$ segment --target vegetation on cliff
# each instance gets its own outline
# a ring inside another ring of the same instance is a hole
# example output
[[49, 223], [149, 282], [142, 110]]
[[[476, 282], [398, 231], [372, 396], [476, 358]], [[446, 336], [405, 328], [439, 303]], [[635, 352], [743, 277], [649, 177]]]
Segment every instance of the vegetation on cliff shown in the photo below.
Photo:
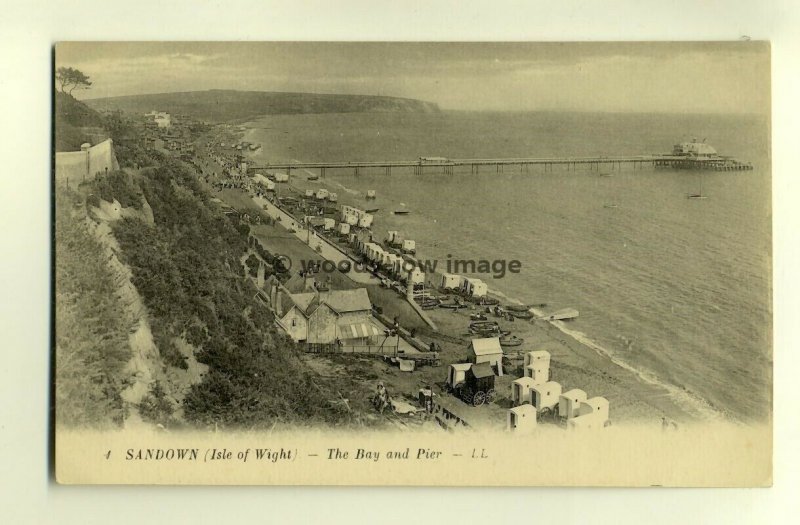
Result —
[[370, 112], [403, 112], [430, 113], [439, 111], [438, 106], [433, 103], [412, 99], [383, 96], [349, 95], [244, 91], [226, 90], [209, 90], [177, 93], [168, 93], [114, 97], [86, 100], [87, 105], [99, 110], [121, 110], [141, 114], [151, 111], [155, 108], [172, 113], [188, 115], [198, 119], [210, 122], [251, 119], [263, 115], [280, 114], [335, 113]]
[[61, 189], [57, 197], [55, 211], [55, 328], [56, 360], [55, 381], [56, 421], [77, 426], [104, 427], [121, 425], [126, 415], [121, 393], [127, 385], [127, 374], [124, 369], [130, 358], [130, 351], [127, 340], [131, 318], [127, 315], [116, 294], [117, 286], [113, 275], [107, 265], [102, 247], [79, 219], [71, 216], [73, 206], [81, 204], [78, 196]]

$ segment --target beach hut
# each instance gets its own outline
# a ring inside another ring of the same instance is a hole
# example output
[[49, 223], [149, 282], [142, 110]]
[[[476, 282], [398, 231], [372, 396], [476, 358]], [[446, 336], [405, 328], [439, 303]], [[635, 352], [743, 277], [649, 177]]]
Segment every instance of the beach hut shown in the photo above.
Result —
[[583, 390], [577, 389], [573, 389], [561, 394], [559, 398], [559, 414], [562, 418], [571, 419], [578, 416], [581, 403], [585, 403], [587, 399], [587, 394]]
[[337, 225], [337, 232], [342, 235], [349, 235], [350, 233], [350, 225], [347, 223], [342, 222]]
[[530, 377], [521, 377], [512, 382], [511, 389], [511, 398], [513, 406], [517, 406], [531, 403], [531, 390], [536, 385]]
[[399, 241], [400, 240], [398, 231], [388, 231], [387, 236], [387, 243], [391, 246], [395, 246]]
[[370, 228], [373, 222], [373, 217], [371, 214], [365, 213], [359, 217], [358, 222], [358, 226], [364, 228]]
[[498, 337], [493, 338], [486, 338], [472, 339], [469, 346], [469, 361], [472, 363], [489, 363], [499, 377], [503, 375], [502, 363], [503, 353]]
[[316, 193], [316, 199], [319, 200], [324, 200], [328, 198], [329, 194], [328, 190], [324, 189], [318, 189]]
[[401, 248], [404, 253], [415, 253], [416, 249], [415, 241], [407, 239], [402, 241], [402, 248]]
[[593, 415], [598, 419], [601, 425], [605, 423], [609, 418], [609, 403], [607, 399], [599, 396], [591, 398], [580, 404], [578, 411], [578, 417], [588, 415]]
[[567, 420], [567, 429], [598, 429], [603, 428], [608, 425], [609, 417], [609, 403], [605, 398], [599, 397], [594, 397], [580, 404], [577, 416]]
[[372, 199], [376, 198], [376, 191], [374, 190], [367, 190], [366, 195], [366, 196], [368, 199]]
[[550, 381], [540, 385], [536, 385], [531, 388], [531, 403], [537, 410], [539, 412], [546, 409], [553, 409], [558, 405], [562, 390], [561, 385], [556, 382]]
[[327, 231], [333, 230], [336, 224], [334, 219], [332, 218], [324, 218], [323, 223], [323, 228], [326, 232]]
[[333, 203], [337, 202], [338, 198], [338, 197], [337, 193], [335, 193], [331, 192], [328, 196], [328, 200]]
[[452, 289], [456, 290], [460, 288], [463, 281], [463, 277], [457, 274], [443, 273], [441, 276], [441, 280], [438, 286], [443, 289]]
[[523, 366], [526, 367], [533, 364], [545, 364], [549, 368], [550, 363], [551, 359], [551, 354], [545, 350], [529, 351], [524, 356], [524, 362]]
[[275, 182], [284, 183], [288, 182], [289, 180], [289, 176], [287, 173], [281, 172], [274, 172]]
[[487, 295], [488, 291], [488, 287], [485, 282], [480, 279], [467, 277], [464, 280], [462, 287], [463, 291], [469, 296], [474, 297], [483, 297]]
[[537, 421], [536, 418], [537, 415], [534, 407], [530, 405], [522, 405], [511, 408], [507, 412], [507, 430], [514, 433], [523, 434], [529, 433], [535, 430]]
[[549, 365], [545, 363], [534, 363], [524, 368], [524, 377], [530, 378], [538, 385], [544, 384], [550, 380]]

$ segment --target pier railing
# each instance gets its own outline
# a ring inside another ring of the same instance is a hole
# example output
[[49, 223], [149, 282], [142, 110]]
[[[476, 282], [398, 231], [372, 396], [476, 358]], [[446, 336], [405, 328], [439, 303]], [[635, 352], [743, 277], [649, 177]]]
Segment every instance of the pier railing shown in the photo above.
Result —
[[540, 167], [547, 171], [558, 165], [571, 170], [580, 167], [599, 170], [601, 166], [613, 169], [628, 165], [635, 169], [647, 166], [658, 167], [669, 167], [679, 169], [708, 169], [724, 171], [731, 171], [752, 169], [752, 165], [727, 157], [691, 157], [675, 155], [633, 155], [631, 156], [604, 156], [531, 158], [492, 158], [446, 159], [434, 161], [422, 160], [405, 161], [401, 160], [314, 162], [300, 162], [272, 163], [248, 167], [248, 172], [275, 170], [291, 171], [296, 169], [317, 170], [323, 178], [329, 169], [347, 169], [358, 175], [361, 169], [383, 169], [390, 176], [393, 168], [413, 169], [415, 174], [438, 171], [447, 174], [452, 174], [456, 167], [469, 167], [473, 173], [480, 173], [481, 169], [492, 168], [498, 173], [502, 173], [506, 167], [517, 167], [523, 172], [532, 167]]

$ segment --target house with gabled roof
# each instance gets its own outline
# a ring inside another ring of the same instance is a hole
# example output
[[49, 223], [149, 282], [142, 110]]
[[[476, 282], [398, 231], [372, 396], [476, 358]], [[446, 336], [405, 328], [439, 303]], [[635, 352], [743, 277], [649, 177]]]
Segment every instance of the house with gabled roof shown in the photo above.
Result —
[[281, 286], [270, 295], [275, 298], [272, 302], [278, 324], [294, 341], [318, 344], [368, 345], [376, 343], [380, 332], [372, 319], [372, 306], [366, 288], [324, 291], [317, 289], [311, 292], [291, 293]]

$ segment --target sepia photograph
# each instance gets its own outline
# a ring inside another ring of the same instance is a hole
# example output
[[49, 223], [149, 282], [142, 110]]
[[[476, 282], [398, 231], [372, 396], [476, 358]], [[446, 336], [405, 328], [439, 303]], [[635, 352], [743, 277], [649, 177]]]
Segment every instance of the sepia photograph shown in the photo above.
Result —
[[56, 478], [63, 483], [643, 486], [770, 486], [772, 478], [773, 363], [771, 46], [768, 41], [701, 42], [57, 42], [53, 49], [52, 226], [53, 245], [52, 394]]

